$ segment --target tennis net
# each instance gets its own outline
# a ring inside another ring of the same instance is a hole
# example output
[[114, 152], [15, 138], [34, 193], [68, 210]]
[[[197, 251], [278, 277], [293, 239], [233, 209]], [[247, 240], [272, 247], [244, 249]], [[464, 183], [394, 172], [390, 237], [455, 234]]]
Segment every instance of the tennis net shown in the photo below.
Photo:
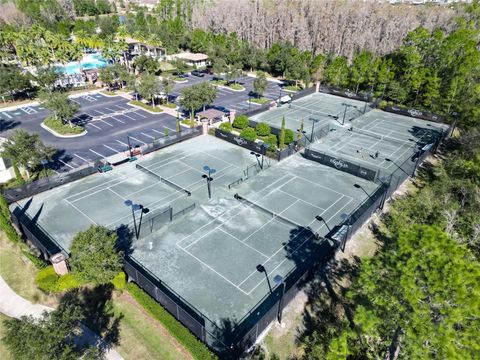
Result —
[[380, 135], [370, 131], [361, 129], [359, 128], [353, 128], [352, 132], [357, 132], [357, 133], [372, 137], [383, 141], [390, 142], [395, 142], [402, 145], [406, 145], [410, 147], [412, 147], [416, 146], [416, 141], [408, 141], [395, 138], [391, 137], [387, 135]]
[[185, 193], [187, 196], [191, 196], [191, 192], [176, 184], [164, 178], [145, 167], [137, 163], [136, 166], [137, 169], [149, 175], [154, 177], [161, 182], [171, 187], [177, 191]]
[[262, 212], [283, 223], [288, 226], [292, 226], [296, 227], [303, 228], [303, 226], [297, 223], [270, 210], [262, 206], [258, 205], [258, 204], [243, 197], [238, 194], [235, 194], [234, 197], [236, 199], [243, 203], [244, 203]]
[[338, 115], [334, 114], [330, 114], [319, 111], [314, 110], [296, 105], [290, 104], [289, 107], [291, 109], [302, 111], [312, 115], [315, 115], [323, 117], [338, 117]]

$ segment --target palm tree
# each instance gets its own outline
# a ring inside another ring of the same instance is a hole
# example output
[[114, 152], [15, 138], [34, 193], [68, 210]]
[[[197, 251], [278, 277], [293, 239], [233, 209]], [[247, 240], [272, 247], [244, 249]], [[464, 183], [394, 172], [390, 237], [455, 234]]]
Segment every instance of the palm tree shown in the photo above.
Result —
[[84, 48], [84, 49], [88, 47], [90, 42], [90, 35], [84, 30], [77, 30], [79, 31], [75, 32], [75, 42]]

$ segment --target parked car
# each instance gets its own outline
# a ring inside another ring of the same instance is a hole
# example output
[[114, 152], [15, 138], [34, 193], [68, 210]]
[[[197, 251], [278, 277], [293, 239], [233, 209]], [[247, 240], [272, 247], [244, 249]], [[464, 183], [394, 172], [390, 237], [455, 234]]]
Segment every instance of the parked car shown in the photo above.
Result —
[[202, 71], [198, 70], [193, 70], [192, 72], [191, 70], [191, 75], [199, 77], [204, 77], [205, 75]]

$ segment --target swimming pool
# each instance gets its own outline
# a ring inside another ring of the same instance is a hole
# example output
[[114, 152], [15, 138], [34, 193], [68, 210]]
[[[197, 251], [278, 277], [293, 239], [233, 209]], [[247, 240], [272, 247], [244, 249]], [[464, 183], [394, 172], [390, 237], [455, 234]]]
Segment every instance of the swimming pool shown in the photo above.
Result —
[[84, 56], [80, 63], [76, 62], [72, 62], [68, 63], [64, 66], [56, 66], [62, 73], [69, 75], [80, 74], [80, 64], [82, 70], [98, 69], [106, 67], [108, 64], [107, 60], [104, 59], [101, 54], [90, 54], [85, 56]]

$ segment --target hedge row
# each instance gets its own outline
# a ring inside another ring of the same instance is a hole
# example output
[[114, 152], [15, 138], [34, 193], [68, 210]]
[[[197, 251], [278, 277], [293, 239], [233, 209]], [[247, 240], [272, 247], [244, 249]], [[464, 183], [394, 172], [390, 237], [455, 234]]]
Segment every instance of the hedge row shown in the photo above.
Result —
[[10, 213], [8, 205], [3, 195], [0, 195], [0, 229], [4, 231], [8, 239], [13, 242], [18, 242], [21, 240], [20, 236], [13, 226], [10, 219]]
[[35, 280], [38, 286], [41, 290], [49, 293], [53, 293], [62, 292], [79, 287], [83, 284], [75, 276], [72, 272], [62, 276], [57, 275], [52, 265], [38, 271], [38, 273]]
[[169, 332], [175, 338], [184, 346], [195, 359], [203, 360], [208, 359], [218, 359], [216, 355], [214, 354], [184, 326], [179, 322], [157, 302], [134, 283], [127, 283], [126, 288], [130, 295], [140, 304], [141, 304], [150, 315], [162, 323], [162, 324]]

